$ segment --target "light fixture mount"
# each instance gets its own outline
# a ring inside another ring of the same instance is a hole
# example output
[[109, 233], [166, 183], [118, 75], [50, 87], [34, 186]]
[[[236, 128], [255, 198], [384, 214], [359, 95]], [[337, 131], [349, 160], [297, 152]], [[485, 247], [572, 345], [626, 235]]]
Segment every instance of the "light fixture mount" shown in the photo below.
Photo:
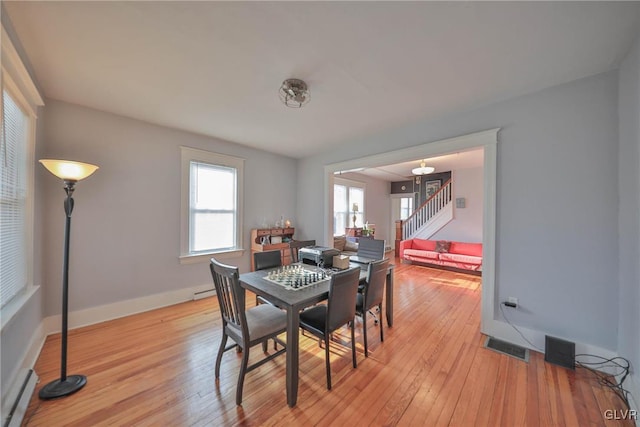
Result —
[[285, 105], [291, 108], [300, 108], [304, 105], [309, 102], [310, 98], [309, 90], [307, 85], [303, 80], [291, 78], [283, 81], [283, 82], [279, 90], [279, 94], [280, 98]]
[[425, 162], [423, 159], [420, 164], [420, 167], [412, 169], [412, 174], [415, 175], [425, 175], [434, 172], [435, 168], [433, 167], [427, 167]]

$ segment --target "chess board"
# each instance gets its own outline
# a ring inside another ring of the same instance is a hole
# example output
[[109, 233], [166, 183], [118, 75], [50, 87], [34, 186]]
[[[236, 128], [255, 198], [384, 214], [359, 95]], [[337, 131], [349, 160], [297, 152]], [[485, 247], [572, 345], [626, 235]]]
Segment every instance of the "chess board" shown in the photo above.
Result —
[[317, 285], [330, 279], [330, 275], [322, 269], [310, 269], [302, 265], [293, 265], [291, 266], [284, 266], [269, 272], [265, 277], [266, 280], [284, 287], [285, 289], [292, 290], [300, 290]]

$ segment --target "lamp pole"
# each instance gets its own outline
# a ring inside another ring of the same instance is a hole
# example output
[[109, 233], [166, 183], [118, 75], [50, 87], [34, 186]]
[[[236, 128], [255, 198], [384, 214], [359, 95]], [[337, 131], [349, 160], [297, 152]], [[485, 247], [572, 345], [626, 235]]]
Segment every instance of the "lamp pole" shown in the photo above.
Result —
[[61, 359], [60, 378], [49, 383], [40, 390], [39, 395], [40, 399], [47, 400], [67, 396], [81, 389], [87, 382], [86, 376], [82, 375], [75, 375], [67, 376], [67, 351], [68, 329], [68, 282], [69, 260], [69, 252], [71, 221], [71, 215], [73, 210], [74, 202], [72, 195], [75, 188], [76, 181], [72, 180], [65, 180], [65, 191], [67, 196], [64, 202], [65, 217], [65, 227], [63, 265], [62, 302], [62, 320], [61, 343]]
[[63, 262], [62, 299], [61, 359], [60, 378], [50, 382], [41, 388], [39, 392], [39, 397], [44, 400], [59, 398], [75, 393], [87, 384], [87, 378], [83, 375], [67, 375], [67, 357], [68, 323], [69, 254], [71, 221], [71, 217], [74, 205], [73, 194], [77, 181], [90, 175], [96, 170], [97, 166], [76, 162], [53, 160], [41, 160], [40, 162], [53, 174], [63, 179], [66, 198], [64, 202], [65, 217], [65, 228]]

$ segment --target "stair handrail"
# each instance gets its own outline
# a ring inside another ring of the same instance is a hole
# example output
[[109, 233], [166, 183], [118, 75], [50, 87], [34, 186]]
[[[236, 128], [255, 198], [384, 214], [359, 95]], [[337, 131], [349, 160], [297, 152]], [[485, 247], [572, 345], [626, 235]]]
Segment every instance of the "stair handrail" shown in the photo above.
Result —
[[396, 240], [403, 240], [417, 230], [442, 209], [451, 202], [451, 179], [448, 179], [441, 187], [441, 188], [432, 195], [406, 219], [401, 222], [401, 226], [397, 232], [399, 231], [403, 234], [398, 238], [396, 235]]

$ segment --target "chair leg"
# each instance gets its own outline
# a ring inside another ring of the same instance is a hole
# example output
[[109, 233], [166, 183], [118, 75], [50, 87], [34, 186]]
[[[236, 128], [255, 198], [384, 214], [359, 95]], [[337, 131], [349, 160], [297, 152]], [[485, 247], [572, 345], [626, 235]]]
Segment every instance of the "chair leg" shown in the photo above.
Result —
[[[384, 341], [383, 330], [383, 323], [385, 323], [381, 321], [379, 322], [380, 330], [380, 339], [382, 343]], [[380, 304], [379, 309], [380, 313], [382, 309], [382, 304]]]
[[362, 316], [363, 322], [363, 337], [364, 341], [365, 357], [368, 357], [368, 349], [367, 328], [367, 321], [366, 323], [367, 314], [366, 310], [363, 310]]
[[325, 349], [326, 365], [327, 385], [327, 389], [330, 390], [332, 389], [331, 381], [330, 360], [329, 343], [329, 334], [325, 335]]
[[243, 386], [248, 364], [249, 354], [249, 348], [245, 348], [243, 351], [243, 356], [238, 381], [236, 395], [236, 403], [239, 407], [241, 405], [242, 401]]
[[357, 368], [356, 352], [355, 343], [355, 319], [350, 322], [351, 330], [351, 338], [352, 356], [353, 368]]
[[227, 340], [227, 336], [225, 332], [223, 330], [223, 333], [219, 350], [216, 358], [215, 373], [215, 378], [218, 379], [220, 375], [220, 368], [222, 356], [223, 355]]
[[268, 340], [266, 340], [262, 342], [262, 348], [263, 352], [265, 352], [266, 354], [267, 350]]

